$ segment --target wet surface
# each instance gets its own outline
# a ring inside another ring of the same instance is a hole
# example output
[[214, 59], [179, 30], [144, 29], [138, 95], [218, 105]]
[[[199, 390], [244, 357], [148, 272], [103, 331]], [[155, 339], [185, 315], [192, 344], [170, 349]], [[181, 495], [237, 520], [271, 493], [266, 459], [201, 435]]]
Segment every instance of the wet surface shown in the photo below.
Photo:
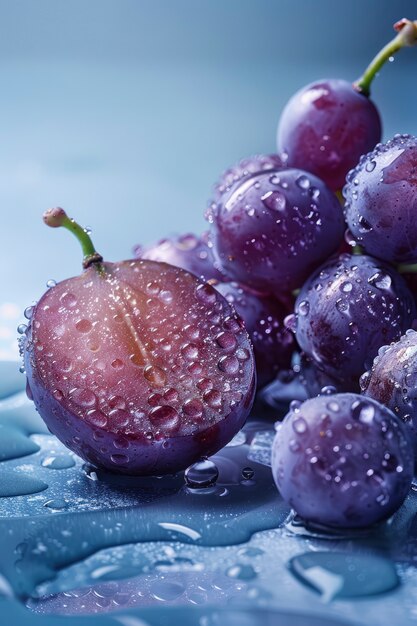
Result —
[[1, 384], [0, 425], [7, 437], [1, 439], [0, 493], [1, 590], [3, 611], [13, 623], [58, 624], [70, 614], [72, 624], [151, 626], [179, 620], [184, 624], [257, 626], [261, 624], [308, 625], [416, 623], [417, 495], [412, 489], [403, 507], [386, 523], [361, 531], [329, 531], [324, 527], [308, 525], [292, 514], [274, 486], [270, 470], [270, 451], [275, 431], [273, 421], [253, 417], [227, 447], [209, 459], [173, 476], [143, 478], [113, 475], [86, 464], [50, 435], [22, 391], [9, 384], [7, 376]]

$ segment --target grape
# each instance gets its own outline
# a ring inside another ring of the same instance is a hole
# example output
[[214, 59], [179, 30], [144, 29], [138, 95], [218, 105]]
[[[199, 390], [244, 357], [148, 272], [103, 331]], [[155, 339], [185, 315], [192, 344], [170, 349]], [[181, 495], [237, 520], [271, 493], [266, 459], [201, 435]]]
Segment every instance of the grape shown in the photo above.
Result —
[[377, 146], [374, 151], [362, 157], [356, 168], [349, 173], [343, 193], [346, 199], [345, 210], [348, 226], [356, 240], [368, 253], [393, 263], [413, 263], [417, 261], [417, 230], [415, 226], [415, 217], [417, 210], [417, 138], [410, 135], [397, 135], [385, 144]]
[[369, 367], [381, 346], [397, 339], [411, 326], [416, 310], [412, 296], [401, 276], [390, 266], [369, 256], [343, 254], [321, 265], [303, 286], [296, 300], [295, 316], [286, 320], [287, 324], [294, 329], [299, 346], [323, 372], [327, 373], [345, 388], [356, 391], [360, 375]]
[[213, 285], [236, 310], [238, 314], [243, 320], [253, 345], [257, 373], [258, 387], [262, 387], [269, 382], [282, 370], [289, 368], [291, 364], [291, 358], [295, 348], [295, 344], [292, 333], [284, 326], [283, 320], [289, 312], [289, 308], [271, 295], [259, 293], [236, 283], [220, 283]]
[[390, 409], [404, 421], [412, 426], [414, 448], [417, 452], [417, 333], [410, 328], [399, 341], [383, 347], [379, 351], [373, 362], [372, 369], [364, 374], [360, 381], [363, 395], [376, 399]]
[[273, 445], [272, 458], [272, 468], [274, 479], [283, 498], [306, 520], [334, 527], [364, 527], [388, 518], [401, 505], [409, 490], [413, 476], [414, 457], [408, 427], [388, 409], [374, 400], [352, 393], [324, 395], [299, 403], [293, 403], [288, 414], [278, 429]]
[[211, 208], [208, 218], [212, 225], [213, 250], [225, 274], [233, 280], [246, 284], [260, 291], [272, 291], [275, 295], [300, 287], [311, 271], [337, 249], [343, 237], [344, 225], [341, 207], [335, 195], [316, 177], [297, 169], [282, 169], [254, 174], [235, 187], [217, 204]]
[[360, 92], [348, 81], [337, 79], [325, 79], [311, 83], [296, 93], [288, 102], [281, 116], [278, 127], [277, 139], [278, 151], [287, 154], [287, 166], [304, 169], [318, 176], [334, 191], [343, 187], [347, 173], [356, 165], [361, 155], [372, 150], [381, 137], [381, 123], [379, 113], [371, 100]]
[[214, 187], [214, 196], [212, 202], [219, 202], [225, 194], [227, 194], [232, 188], [246, 179], [259, 172], [280, 169], [285, 166], [285, 158], [277, 154], [261, 155], [252, 156], [242, 160], [240, 162], [224, 171], [217, 182]]
[[203, 233], [199, 238], [193, 234], [188, 234], [162, 239], [155, 245], [145, 248], [136, 245], [135, 252], [137, 258], [147, 259], [167, 263], [184, 269], [207, 281], [211, 279], [221, 280], [225, 279], [217, 267], [213, 254], [211, 245], [208, 238], [208, 233]]
[[[227, 443], [242, 426], [251, 408], [255, 386], [254, 360], [250, 342], [241, 320], [222, 296], [210, 285], [202, 282], [189, 272], [169, 265], [147, 260], [104, 263], [94, 249], [87, 234], [80, 233], [85, 254], [84, 271], [80, 276], [65, 280], [50, 288], [42, 297], [31, 314], [23, 345], [24, 359], [30, 393], [40, 414], [53, 434], [78, 455], [89, 462], [116, 472], [135, 474], [159, 474], [172, 473], [185, 468], [203, 456], [211, 455]], [[63, 226], [77, 233], [81, 228], [59, 208], [46, 213], [45, 221], [50, 225]]]

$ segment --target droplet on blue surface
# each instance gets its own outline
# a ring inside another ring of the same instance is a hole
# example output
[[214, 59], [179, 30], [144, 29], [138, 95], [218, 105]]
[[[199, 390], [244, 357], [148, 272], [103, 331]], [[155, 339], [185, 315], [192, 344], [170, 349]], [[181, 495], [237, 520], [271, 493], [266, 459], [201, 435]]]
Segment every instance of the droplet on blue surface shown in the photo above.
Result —
[[357, 598], [370, 596], [390, 591], [398, 586], [400, 581], [393, 562], [381, 556], [372, 554], [356, 554], [334, 551], [324, 552], [319, 551], [305, 553], [292, 558], [289, 563], [291, 572], [302, 582], [320, 593], [323, 601], [329, 602], [335, 598]]

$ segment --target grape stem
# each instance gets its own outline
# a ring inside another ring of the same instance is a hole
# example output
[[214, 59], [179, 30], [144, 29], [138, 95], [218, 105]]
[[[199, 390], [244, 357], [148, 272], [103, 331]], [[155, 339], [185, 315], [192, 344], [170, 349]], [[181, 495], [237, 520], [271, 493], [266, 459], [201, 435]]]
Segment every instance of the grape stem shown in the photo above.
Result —
[[397, 271], [400, 273], [405, 273], [416, 274], [417, 272], [417, 264], [413, 263], [415, 264], [401, 264], [397, 266]]
[[83, 268], [86, 269], [92, 265], [96, 267], [101, 274], [104, 270], [102, 265], [103, 257], [96, 251], [92, 241], [86, 229], [82, 228], [77, 222], [68, 216], [62, 208], [58, 207], [46, 211], [43, 216], [44, 223], [52, 228], [63, 227], [73, 233], [80, 243], [81, 245], [84, 257], [83, 260]]
[[380, 51], [371, 62], [361, 77], [353, 83], [354, 88], [365, 96], [370, 96], [370, 87], [373, 80], [378, 72], [388, 59], [404, 47], [411, 47], [417, 45], [417, 20], [414, 21], [404, 18], [393, 25], [395, 30], [397, 31], [397, 35], [387, 44]]

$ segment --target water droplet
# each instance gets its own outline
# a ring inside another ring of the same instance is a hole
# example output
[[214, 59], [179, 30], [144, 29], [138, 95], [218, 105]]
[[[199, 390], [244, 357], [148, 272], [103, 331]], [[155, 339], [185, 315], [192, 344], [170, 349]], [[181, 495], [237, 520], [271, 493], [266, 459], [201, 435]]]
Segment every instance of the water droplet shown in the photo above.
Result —
[[366, 164], [365, 168], [367, 172], [371, 172], [375, 169], [376, 165], [376, 161], [374, 159], [370, 159]]
[[306, 190], [310, 188], [310, 182], [307, 176], [303, 175], [301, 175], [301, 176], [297, 178], [296, 183], [298, 187], [304, 190]]
[[153, 365], [147, 365], [144, 369], [144, 377], [151, 383], [157, 387], [161, 387], [165, 385], [166, 381], [166, 375], [164, 371], [160, 367]]
[[185, 344], [181, 349], [181, 354], [188, 360], [193, 360], [197, 359], [199, 355], [199, 351], [197, 346], [192, 343], [188, 343], [190, 344]]
[[47, 289], [50, 289], [56, 286], [56, 281], [52, 279], [51, 279], [47, 281], [46, 284]]
[[185, 470], [185, 475], [184, 475], [187, 486], [193, 489], [207, 488], [215, 484], [219, 475], [218, 467], [210, 460], [206, 459], [195, 463]]
[[387, 274], [381, 272], [377, 272], [368, 279], [368, 283], [382, 290], [388, 289], [391, 287], [392, 281], [391, 277]]
[[180, 426], [180, 417], [177, 411], [172, 407], [168, 405], [154, 407], [149, 414], [149, 419], [154, 426], [163, 428], [164, 432], [172, 431], [176, 431]]
[[201, 401], [197, 398], [193, 398], [186, 401], [183, 406], [183, 410], [186, 415], [193, 418], [197, 418], [203, 416], [203, 405]]
[[86, 416], [86, 420], [93, 425], [100, 428], [105, 428], [107, 425], [108, 421], [106, 415], [100, 411], [95, 409], [87, 412]]
[[116, 454], [112, 454], [110, 458], [113, 463], [117, 465], [125, 465], [130, 462], [129, 461], [129, 457], [127, 455], [118, 453]]
[[70, 391], [69, 395], [69, 399], [76, 404], [82, 407], [92, 407], [96, 405], [97, 399], [95, 395], [92, 391], [88, 389], [75, 388]]
[[75, 461], [70, 455], [66, 454], [60, 455], [52, 455], [47, 457], [43, 459], [41, 465], [50, 469], [58, 470], [71, 468], [75, 465]]
[[353, 288], [353, 286], [351, 282], [345, 282], [341, 284], [340, 288], [342, 292], [347, 293], [351, 292]]
[[92, 328], [92, 324], [89, 320], [85, 319], [80, 319], [82, 320], [77, 321], [75, 325], [77, 331], [83, 333], [88, 333], [90, 332]]
[[373, 405], [365, 401], [355, 401], [352, 405], [351, 409], [352, 417], [364, 423], [372, 423], [373, 419], [375, 415], [375, 409]]
[[24, 311], [24, 315], [26, 319], [30, 320], [33, 314], [34, 308], [33, 306], [28, 306]]
[[220, 391], [214, 389], [209, 391], [208, 391], [203, 394], [203, 400], [212, 408], [220, 408], [222, 404], [222, 396], [220, 392]]
[[238, 563], [232, 566], [226, 570], [226, 575], [231, 578], [242, 580], [252, 580], [257, 577], [256, 571], [254, 569], [251, 564], [242, 564]]
[[253, 479], [255, 473], [253, 469], [250, 467], [246, 467], [242, 469], [242, 478], [245, 480], [252, 480], [252, 477]]
[[235, 353], [235, 356], [240, 360], [245, 361], [243, 360], [247, 360], [250, 358], [250, 354], [248, 350], [245, 348], [238, 348]]
[[43, 506], [47, 508], [53, 512], [57, 512], [68, 508], [68, 503], [65, 499], [57, 498], [55, 499], [49, 500], [45, 502]]
[[115, 369], [122, 369], [124, 366], [124, 364], [122, 360], [116, 358], [111, 362], [111, 366]]
[[77, 297], [73, 294], [69, 292], [65, 292], [61, 295], [60, 300], [63, 305], [68, 308], [73, 308], [76, 306], [77, 302]]
[[19, 324], [19, 326], [17, 328], [17, 332], [22, 335], [26, 333], [28, 326], [26, 324], [22, 323], [23, 324]]
[[338, 412], [340, 411], [340, 407], [337, 401], [333, 400], [329, 402], [326, 405], [329, 410], [333, 412]]
[[222, 348], [226, 350], [233, 350], [237, 344], [237, 340], [234, 334], [224, 331], [216, 336], [216, 341], [218, 345]]
[[297, 310], [298, 314], [304, 317], [308, 315], [310, 309], [309, 302], [306, 300], [302, 300], [298, 305]]
[[269, 191], [263, 195], [261, 199], [265, 207], [271, 210], [278, 211], [284, 211], [286, 207], [286, 199], [283, 193], [279, 191]]
[[300, 416], [295, 419], [292, 424], [293, 430], [298, 434], [304, 434], [307, 430], [308, 428], [307, 423], [304, 418]]
[[239, 372], [239, 363], [238, 359], [234, 356], [224, 356], [220, 358], [218, 364], [218, 368], [222, 371], [229, 375], [233, 375]]

